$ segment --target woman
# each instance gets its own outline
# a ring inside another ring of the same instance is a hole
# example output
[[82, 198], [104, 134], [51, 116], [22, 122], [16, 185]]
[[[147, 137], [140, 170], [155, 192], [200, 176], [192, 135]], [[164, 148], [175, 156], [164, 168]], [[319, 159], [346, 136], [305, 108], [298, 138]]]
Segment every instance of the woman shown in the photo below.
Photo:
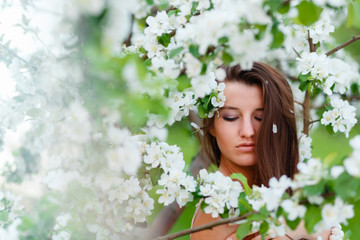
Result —
[[[226, 98], [225, 104], [213, 118], [204, 120], [204, 137], [201, 146], [212, 162], [218, 166], [220, 172], [227, 176], [239, 172], [246, 176], [250, 186], [263, 184], [268, 187], [269, 178], [285, 175], [291, 178], [295, 175], [298, 159], [298, 143], [292, 91], [287, 81], [280, 72], [268, 65], [255, 62], [251, 70], [242, 70], [239, 65], [226, 68], [226, 74], [224, 94]], [[191, 240], [231, 239], [235, 240], [238, 225], [221, 225], [211, 230], [207, 230], [191, 234]], [[192, 227], [203, 225], [216, 220], [209, 214], [205, 214], [198, 206], [193, 219]], [[317, 240], [317, 236], [307, 236], [304, 227], [300, 226], [296, 231], [287, 234], [296, 239], [303, 237]], [[254, 234], [246, 237], [246, 239], [262, 239]], [[279, 237], [277, 239], [289, 239]], [[330, 234], [324, 233], [325, 237]]]

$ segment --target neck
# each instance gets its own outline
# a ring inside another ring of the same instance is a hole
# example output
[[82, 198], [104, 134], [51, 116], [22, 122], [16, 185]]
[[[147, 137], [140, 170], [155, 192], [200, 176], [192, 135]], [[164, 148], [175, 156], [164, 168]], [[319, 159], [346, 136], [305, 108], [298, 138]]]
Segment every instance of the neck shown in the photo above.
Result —
[[255, 166], [239, 166], [229, 161], [223, 160], [221, 158], [219, 169], [220, 172], [226, 176], [229, 176], [234, 173], [240, 173], [244, 175], [247, 179], [249, 186], [251, 186], [253, 185], [254, 167]]

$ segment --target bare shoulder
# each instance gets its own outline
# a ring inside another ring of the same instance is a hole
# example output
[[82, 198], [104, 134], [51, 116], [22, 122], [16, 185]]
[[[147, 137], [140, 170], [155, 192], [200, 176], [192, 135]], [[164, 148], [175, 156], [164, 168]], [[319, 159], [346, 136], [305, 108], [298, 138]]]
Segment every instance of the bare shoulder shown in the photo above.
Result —
[[[190, 239], [193, 240], [224, 240], [226, 239], [236, 232], [238, 225], [233, 225], [231, 226], [227, 224], [225, 225], [218, 226], [211, 229], [202, 231], [191, 234]], [[192, 227], [195, 227], [203, 225], [208, 224], [219, 219], [221, 217], [215, 218], [212, 217], [211, 214], [207, 214], [202, 211], [200, 207], [198, 207], [195, 213], [193, 218]], [[237, 238], [233, 239], [234, 240]]]

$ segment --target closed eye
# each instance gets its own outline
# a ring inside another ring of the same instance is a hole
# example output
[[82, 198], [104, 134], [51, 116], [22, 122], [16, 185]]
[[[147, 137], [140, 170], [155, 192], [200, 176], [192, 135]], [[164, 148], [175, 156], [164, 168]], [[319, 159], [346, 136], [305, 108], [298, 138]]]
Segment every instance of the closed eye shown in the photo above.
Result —
[[229, 122], [237, 120], [239, 118], [237, 117], [224, 117], [222, 118], [226, 121], [231, 121]]
[[254, 116], [255, 120], [260, 121], [262, 121], [262, 117], [255, 117]]

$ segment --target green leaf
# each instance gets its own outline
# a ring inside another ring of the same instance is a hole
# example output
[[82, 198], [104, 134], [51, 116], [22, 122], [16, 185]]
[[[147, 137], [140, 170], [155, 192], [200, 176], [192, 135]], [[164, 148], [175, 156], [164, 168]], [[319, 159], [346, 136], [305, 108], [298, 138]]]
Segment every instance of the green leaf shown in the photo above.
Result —
[[252, 214], [254, 215], [250, 215], [250, 216], [246, 218], [250, 221], [261, 221], [266, 219], [268, 217], [260, 214]]
[[314, 185], [306, 186], [303, 189], [303, 191], [304, 195], [309, 196], [321, 195], [325, 190], [325, 185], [326, 181], [325, 180], [321, 180], [320, 182]]
[[272, 50], [273, 49], [281, 47], [283, 42], [285, 38], [285, 36], [282, 31], [280, 31], [278, 27], [275, 25], [274, 25], [271, 31], [271, 32], [273, 36], [273, 41], [271, 45]]
[[295, 230], [300, 222], [301, 220], [302, 219], [298, 218], [296, 219], [292, 221], [291, 221], [287, 219], [286, 220], [287, 225], [293, 230]]
[[162, 34], [162, 35], [158, 37], [158, 42], [163, 45], [163, 46], [168, 47], [169, 44], [171, 40], [171, 35], [167, 33], [166, 33]]
[[4, 210], [2, 211], [0, 211], [0, 222], [7, 222], [8, 220], [8, 212]]
[[334, 190], [337, 196], [340, 196], [344, 201], [348, 201], [349, 199], [356, 198], [356, 200], [360, 198], [356, 192], [360, 187], [360, 179], [356, 178], [355, 178], [344, 172], [334, 181]]
[[268, 222], [264, 221], [263, 221], [260, 226], [259, 232], [260, 234], [264, 234], [269, 230], [269, 226]]
[[236, 235], [239, 240], [241, 240], [249, 234], [251, 230], [252, 224], [250, 221], [248, 221], [240, 225], [239, 226], [236, 232]]
[[247, 178], [241, 173], [234, 173], [229, 176], [233, 179], [236, 179], [240, 181], [242, 183], [244, 190], [246, 194], [247, 195], [251, 195], [252, 191], [249, 185], [248, 186]]
[[298, 18], [297, 20], [302, 24], [306, 26], [309, 26], [316, 22], [319, 18], [321, 13], [323, 10], [323, 8], [317, 6], [312, 2], [311, 2], [304, 0], [297, 6], [298, 12]]
[[229, 64], [233, 62], [233, 58], [230, 54], [225, 51], [223, 51], [222, 58], [223, 61], [225, 65], [231, 65]]
[[184, 48], [183, 47], [179, 47], [179, 48], [174, 49], [170, 51], [169, 57], [172, 58], [180, 53]]
[[239, 197], [238, 202], [239, 209], [241, 214], [243, 214], [247, 213], [252, 210], [252, 208], [248, 202], [246, 198], [246, 194], [243, 192], [241, 192]]
[[266, 4], [270, 7], [270, 11], [274, 12], [276, 11], [282, 6], [283, 2], [282, 0], [270, 0], [266, 1]]
[[302, 91], [306, 91], [308, 89], [308, 85], [312, 83], [308, 80], [307, 81], [301, 82], [300, 86], [299, 84], [299, 89]]
[[346, 23], [346, 26], [350, 28], [351, 27], [355, 27], [360, 28], [360, 1], [356, 0], [358, 1], [351, 1], [348, 6], [348, 15]]
[[198, 109], [198, 111], [199, 117], [203, 119], [206, 118], [206, 112], [202, 104], [199, 104]]
[[153, 5], [154, 3], [154, 1], [152, 0], [146, 0], [147, 4], [149, 5]]
[[218, 42], [219, 45], [222, 45], [228, 42], [229, 41], [228, 37], [223, 37], [219, 39]]
[[179, 91], [184, 91], [186, 89], [191, 87], [191, 82], [189, 78], [185, 75], [183, 75], [179, 76], [176, 80], [178, 82], [177, 89]]
[[355, 95], [359, 95], [360, 93], [360, 88], [358, 83], [352, 83], [350, 87], [351, 91], [352, 94]]
[[321, 219], [321, 208], [318, 206], [310, 205], [307, 209], [304, 219], [305, 221], [305, 227], [308, 233], [313, 233], [313, 228], [317, 222], [318, 223]]
[[150, 170], [149, 173], [152, 185], [154, 186], [158, 185], [158, 181], [163, 173], [164, 173], [164, 170], [161, 168], [154, 168]]
[[190, 53], [195, 57], [197, 58], [201, 56], [199, 53], [199, 45], [190, 45], [189, 48]]
[[298, 77], [299, 81], [302, 83], [308, 81], [306, 80], [310, 80], [311, 75], [310, 71], [309, 73], [305, 74], [300, 73]]

